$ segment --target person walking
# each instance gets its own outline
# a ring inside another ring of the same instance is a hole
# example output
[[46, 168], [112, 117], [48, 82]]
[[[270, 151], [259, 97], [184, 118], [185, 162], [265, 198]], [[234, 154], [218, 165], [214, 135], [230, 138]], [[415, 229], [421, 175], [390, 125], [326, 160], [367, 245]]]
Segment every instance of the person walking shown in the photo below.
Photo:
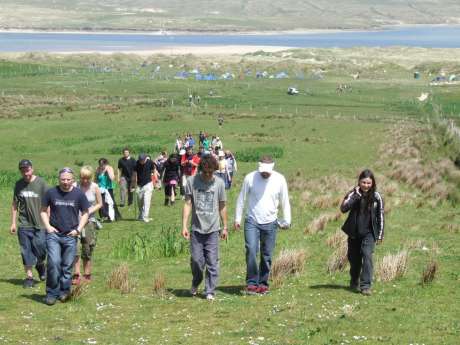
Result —
[[41, 205], [41, 201], [48, 187], [45, 181], [40, 177], [35, 175], [31, 160], [24, 159], [19, 162], [18, 168], [23, 177], [15, 183], [11, 212], [12, 219], [11, 221], [10, 234], [17, 234], [26, 277], [23, 282], [23, 288], [30, 288], [34, 286], [35, 282], [33, 278], [33, 273], [32, 268], [34, 265], [42, 282], [46, 279], [46, 269], [45, 265], [46, 253], [46, 231], [40, 215]]
[[[190, 177], [187, 181], [185, 193], [186, 198], [183, 209], [182, 226], [182, 236], [190, 241], [191, 263], [192, 278], [191, 295], [196, 296], [200, 285], [203, 279], [203, 270], [206, 269], [205, 286], [205, 295], [207, 300], [214, 300], [216, 287], [218, 282], [219, 274], [219, 235], [221, 228], [221, 221], [223, 227], [220, 235], [221, 239], [226, 240], [228, 235], [227, 222], [226, 196], [224, 183], [221, 179], [214, 176], [214, 173], [217, 168], [217, 161], [209, 155], [202, 158], [199, 165], [199, 174]], [[192, 216], [191, 230], [190, 232], [188, 224], [190, 216]]]
[[153, 186], [152, 177], [155, 173], [155, 167], [151, 159], [145, 153], [141, 153], [138, 158], [135, 169], [134, 180], [134, 186], [137, 186], [136, 190], [137, 190], [138, 205], [139, 211], [138, 220], [145, 222], [150, 222], [149, 214], [151, 202], [153, 191]]
[[354, 291], [360, 292], [365, 295], [372, 295], [371, 291], [373, 272], [373, 254], [376, 243], [381, 244], [384, 237], [384, 203], [382, 197], [377, 191], [377, 186], [373, 172], [369, 169], [365, 169], [358, 175], [358, 185], [348, 192], [342, 202], [340, 208], [341, 212], [345, 213], [349, 212], [348, 217], [341, 229], [348, 235], [348, 252], [347, 254], [350, 265], [350, 288]]
[[42, 201], [41, 218], [47, 230], [46, 238], [46, 242], [48, 253], [47, 263], [46, 296], [44, 301], [47, 305], [51, 305], [55, 304], [57, 299], [63, 302], [67, 301], [71, 290], [72, 268], [76, 254], [77, 240], [88, 220], [88, 212], [90, 205], [84, 193], [78, 188], [74, 187], [74, 174], [72, 170], [66, 167], [59, 171], [59, 185], [49, 189], [45, 194]]
[[77, 285], [81, 283], [80, 258], [83, 260], [83, 280], [89, 283], [92, 279], [91, 273], [92, 269], [92, 256], [96, 243], [98, 224], [95, 215], [96, 213], [103, 205], [101, 192], [97, 184], [93, 182], [94, 176], [94, 172], [91, 166], [83, 166], [80, 171], [80, 181], [76, 186], [84, 193], [90, 205], [88, 212], [88, 221], [82, 230], [80, 235], [81, 249], [81, 253], [76, 255], [74, 263], [74, 273], [72, 279], [72, 284]]
[[[246, 175], [237, 201], [234, 227], [236, 231], [240, 229], [244, 206], [247, 200], [247, 209], [244, 227], [244, 231], [246, 254], [246, 263], [247, 269], [246, 280], [247, 286], [245, 291], [249, 294], [266, 294], [269, 290], [269, 276], [272, 260], [272, 255], [275, 245], [278, 227], [289, 228], [291, 221], [291, 212], [287, 184], [283, 175], [273, 170], [275, 164], [271, 156], [262, 156], [259, 162], [257, 170]], [[278, 209], [280, 205], [282, 209], [284, 220], [278, 220]], [[257, 262], [259, 248], [261, 252], [259, 266]]]
[[226, 189], [230, 189], [232, 184], [234, 174], [237, 172], [237, 164], [236, 159], [231, 151], [227, 150], [225, 152], [225, 157], [227, 164], [227, 170], [229, 174], [229, 176], [228, 185], [226, 185]]
[[98, 161], [98, 167], [96, 170], [96, 179], [102, 195], [103, 201], [103, 206], [100, 210], [100, 216], [104, 219], [110, 222], [121, 219], [121, 216], [116, 205], [113, 191], [114, 185], [115, 176], [113, 167], [109, 163], [109, 161], [105, 158], [100, 158]]
[[124, 207], [127, 203], [128, 206], [132, 205], [133, 201], [133, 193], [131, 187], [134, 169], [136, 165], [136, 160], [130, 156], [130, 152], [128, 148], [124, 148], [122, 153], [123, 157], [120, 158], [118, 162], [118, 178], [117, 180], [120, 186], [120, 207]]
[[164, 164], [163, 182], [165, 187], [165, 198], [164, 205], [167, 206], [171, 205], [172, 206], [175, 204], [176, 188], [177, 185], [180, 180], [180, 164], [179, 159], [177, 154], [171, 154], [167, 160]]

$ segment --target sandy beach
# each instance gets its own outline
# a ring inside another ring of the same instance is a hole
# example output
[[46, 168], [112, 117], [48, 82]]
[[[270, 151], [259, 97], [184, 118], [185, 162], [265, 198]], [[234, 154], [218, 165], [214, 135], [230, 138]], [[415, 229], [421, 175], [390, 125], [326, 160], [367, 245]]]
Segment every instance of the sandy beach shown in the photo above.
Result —
[[276, 46], [258, 46], [236, 45], [227, 45], [225, 46], [178, 46], [160, 47], [148, 50], [104, 51], [82, 51], [60, 52], [53, 52], [48, 54], [70, 55], [73, 54], [100, 54], [104, 55], [117, 54], [130, 54], [143, 56], [156, 55], [185, 55], [190, 54], [200, 56], [215, 56], [234, 55], [238, 55], [250, 53], [263, 50], [265, 52], [276, 52], [291, 49], [294, 47]]

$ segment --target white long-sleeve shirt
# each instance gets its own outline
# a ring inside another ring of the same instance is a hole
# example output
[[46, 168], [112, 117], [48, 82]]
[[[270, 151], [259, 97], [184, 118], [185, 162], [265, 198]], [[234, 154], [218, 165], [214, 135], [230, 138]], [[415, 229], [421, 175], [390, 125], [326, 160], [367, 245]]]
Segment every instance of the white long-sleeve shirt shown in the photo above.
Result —
[[245, 176], [241, 191], [238, 198], [236, 208], [235, 223], [241, 224], [245, 201], [247, 201], [247, 211], [246, 216], [252, 219], [259, 224], [266, 224], [274, 221], [278, 219], [278, 208], [280, 204], [282, 209], [285, 223], [291, 224], [291, 212], [287, 184], [284, 176], [274, 170], [268, 179], [264, 179], [258, 171], [254, 171]]

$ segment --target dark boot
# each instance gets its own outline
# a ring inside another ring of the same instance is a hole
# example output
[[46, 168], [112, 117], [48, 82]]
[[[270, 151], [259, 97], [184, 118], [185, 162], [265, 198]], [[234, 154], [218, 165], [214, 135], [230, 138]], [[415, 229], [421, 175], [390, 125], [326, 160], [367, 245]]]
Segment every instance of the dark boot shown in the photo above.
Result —
[[170, 202], [169, 198], [165, 198], [164, 205], [165, 206], [169, 206]]

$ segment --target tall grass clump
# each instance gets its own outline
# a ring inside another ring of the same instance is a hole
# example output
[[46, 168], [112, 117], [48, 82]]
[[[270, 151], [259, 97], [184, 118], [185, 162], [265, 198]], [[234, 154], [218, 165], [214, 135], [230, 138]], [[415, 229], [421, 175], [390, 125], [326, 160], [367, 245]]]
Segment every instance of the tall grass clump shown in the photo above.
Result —
[[166, 294], [166, 281], [165, 277], [163, 273], [159, 272], [160, 273], [155, 274], [153, 282], [153, 291], [154, 295], [156, 295], [160, 297], [164, 297]]
[[160, 237], [158, 243], [158, 255], [161, 257], [173, 257], [177, 256], [186, 252], [188, 247], [187, 242], [180, 235], [176, 228], [172, 227], [163, 227], [160, 232]]
[[327, 271], [330, 275], [331, 274], [337, 271], [343, 271], [346, 267], [348, 262], [347, 251], [348, 253], [348, 248], [347, 241], [342, 241], [338, 243], [338, 246], [331, 255], [328, 260], [327, 265]]
[[344, 241], [346, 243], [348, 238], [346, 234], [340, 229], [333, 234], [327, 238], [326, 243], [329, 247], [334, 248], [338, 248], [343, 245]]
[[131, 292], [134, 288], [134, 284], [130, 281], [129, 274], [129, 269], [127, 264], [123, 263], [112, 271], [107, 281], [107, 286], [112, 289], [117, 289], [121, 291], [121, 293], [125, 294]]
[[376, 272], [377, 278], [380, 281], [387, 282], [392, 281], [401, 277], [404, 276], [407, 271], [408, 265], [408, 250], [403, 250], [395, 254], [388, 254], [381, 259], [378, 263]]
[[324, 230], [328, 223], [332, 221], [336, 221], [341, 217], [341, 213], [339, 212], [335, 212], [337, 213], [328, 213], [322, 214], [316, 218], [305, 228], [304, 233], [307, 234], [315, 234], [319, 232]]
[[269, 155], [275, 158], [281, 158], [284, 154], [284, 149], [279, 146], [265, 146], [261, 147], [254, 147], [248, 148], [241, 150], [235, 152], [235, 156], [237, 160], [244, 162], [255, 162], [259, 161], [260, 157], [264, 155]]
[[69, 295], [69, 300], [73, 302], [78, 301], [88, 290], [89, 284], [83, 282], [83, 283], [73, 286]]
[[116, 242], [112, 250], [112, 254], [114, 258], [120, 259], [140, 261], [142, 262], [152, 260], [155, 256], [156, 244], [151, 234], [145, 234], [138, 233], [128, 238], [124, 238]]
[[306, 252], [302, 249], [296, 250], [290, 249], [288, 250], [283, 250], [280, 254], [274, 261], [272, 266], [271, 279], [275, 287], [281, 286], [287, 277], [293, 275], [298, 275], [303, 271], [305, 263], [306, 256]]
[[439, 267], [438, 263], [435, 259], [431, 259], [429, 263], [427, 265], [422, 273], [421, 282], [422, 285], [424, 286], [434, 281], [437, 273], [439, 271]]

